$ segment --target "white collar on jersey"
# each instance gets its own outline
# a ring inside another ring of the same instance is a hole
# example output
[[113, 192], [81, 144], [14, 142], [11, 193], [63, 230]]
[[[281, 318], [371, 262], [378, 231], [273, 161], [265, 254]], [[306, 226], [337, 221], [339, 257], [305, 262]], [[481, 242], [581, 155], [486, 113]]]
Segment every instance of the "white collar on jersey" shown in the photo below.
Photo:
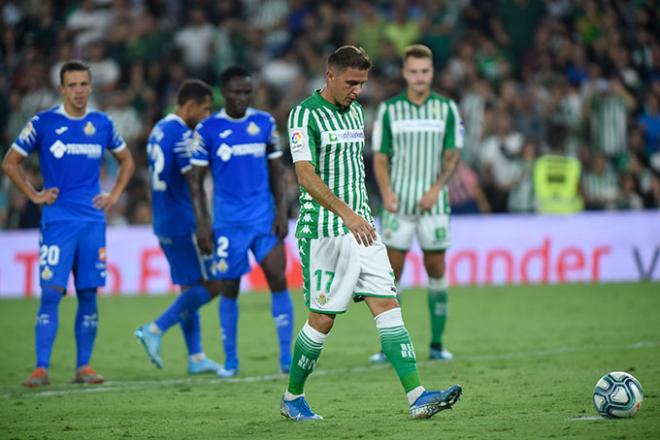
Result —
[[230, 116], [227, 114], [225, 109], [223, 107], [216, 115], [217, 118], [227, 119], [232, 121], [239, 122], [246, 120], [247, 118], [255, 113], [254, 109], [250, 107], [248, 107], [244, 116], [240, 118], [234, 118]]
[[62, 115], [71, 120], [81, 120], [85, 118], [90, 112], [91, 111], [87, 108], [85, 112], [86, 113], [81, 116], [73, 116], [67, 113], [65, 109], [63, 104], [61, 104], [57, 107], [56, 112]]
[[188, 128], [188, 127], [184, 120], [178, 115], [174, 113], [170, 113], [163, 119], [167, 121], [171, 120], [175, 120], [185, 127]]

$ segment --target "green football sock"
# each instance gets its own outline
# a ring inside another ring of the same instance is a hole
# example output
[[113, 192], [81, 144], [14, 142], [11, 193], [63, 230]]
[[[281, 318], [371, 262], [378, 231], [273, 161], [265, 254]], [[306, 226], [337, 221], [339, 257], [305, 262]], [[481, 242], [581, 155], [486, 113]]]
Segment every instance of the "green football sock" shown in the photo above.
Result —
[[447, 317], [447, 307], [448, 295], [446, 289], [446, 282], [442, 279], [429, 279], [428, 306], [430, 314], [431, 328], [431, 344], [434, 345], [438, 344], [442, 346], [443, 340], [443, 336], [446, 325]]
[[408, 392], [420, 386], [420, 379], [417, 371], [416, 364], [415, 352], [408, 333], [401, 318], [401, 308], [396, 308], [383, 313], [375, 318], [378, 331], [383, 351], [394, 368], [406, 392]]
[[303, 394], [306, 380], [313, 370], [320, 355], [323, 347], [324, 340], [327, 336], [314, 329], [306, 322], [296, 340], [290, 369], [288, 390], [291, 394], [298, 395]]

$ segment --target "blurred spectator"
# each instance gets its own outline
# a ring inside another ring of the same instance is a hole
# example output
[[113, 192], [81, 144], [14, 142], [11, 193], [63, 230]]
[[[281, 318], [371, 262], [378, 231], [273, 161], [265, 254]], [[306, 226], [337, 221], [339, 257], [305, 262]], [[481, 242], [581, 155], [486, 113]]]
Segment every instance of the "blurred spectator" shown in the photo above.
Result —
[[647, 94], [643, 111], [637, 121], [638, 124], [643, 131], [645, 143], [645, 153], [649, 157], [660, 151], [660, 104], [659, 106], [660, 96], [653, 94]]
[[104, 43], [100, 40], [90, 42], [85, 51], [86, 55], [85, 59], [89, 63], [94, 87], [103, 91], [110, 91], [115, 89], [120, 79], [120, 66], [115, 60], [105, 57], [105, 48]]
[[523, 138], [522, 134], [513, 130], [511, 118], [507, 111], [500, 110], [496, 117], [495, 124], [495, 133], [484, 141], [481, 147], [479, 159], [482, 180], [487, 197], [494, 212], [506, 212], [508, 203], [508, 192], [513, 185], [519, 173], [518, 168], [523, 145]]
[[472, 88], [467, 90], [464, 94], [460, 104], [461, 112], [463, 117], [465, 128], [465, 143], [464, 147], [461, 151], [461, 159], [472, 166], [477, 166], [485, 126], [486, 108], [488, 103], [493, 101], [494, 97], [492, 89], [487, 81], [479, 79], [475, 82]]
[[451, 50], [452, 44], [458, 33], [459, 29], [459, 17], [458, 3], [453, 1], [439, 0], [428, 0], [424, 2], [425, 10], [422, 21], [422, 30], [421, 41], [431, 49], [433, 53], [433, 58], [436, 68], [443, 66], [448, 60], [451, 54]]
[[117, 90], [112, 93], [108, 98], [108, 105], [104, 111], [111, 117], [114, 122], [117, 132], [122, 136], [129, 146], [134, 146], [139, 137], [144, 129], [141, 119], [135, 108], [131, 105], [132, 97], [129, 91]]
[[644, 208], [644, 202], [639, 192], [639, 186], [634, 175], [632, 173], [626, 172], [620, 176], [620, 189], [618, 198], [616, 202], [616, 208], [620, 210], [640, 210]]
[[[33, 203], [16, 188], [12, 185], [9, 190], [9, 196], [8, 205], [5, 222], [3, 226], [4, 229], [35, 229], [39, 227], [40, 221], [40, 211], [38, 206]], [[34, 181], [34, 174], [27, 172], [30, 179]]]
[[454, 173], [448, 183], [448, 190], [452, 214], [469, 214], [486, 213], [491, 211], [490, 205], [480, 185], [477, 174], [464, 162], [460, 161]]
[[83, 48], [93, 41], [102, 39], [113, 18], [111, 10], [98, 7], [93, 0], [82, 0], [79, 5], [79, 8], [69, 15], [65, 27], [75, 35], [74, 40], [76, 47]]
[[418, 21], [413, 19], [409, 16], [408, 2], [404, 0], [397, 0], [394, 5], [392, 20], [386, 23], [383, 31], [385, 37], [394, 47], [398, 55], [402, 55], [404, 51], [405, 47], [417, 41], [420, 36], [420, 25]]
[[533, 185], [533, 170], [537, 154], [538, 146], [532, 139], [527, 139], [523, 145], [520, 159], [514, 162], [515, 166], [515, 170], [508, 195], [507, 207], [509, 212], [526, 213], [532, 213], [535, 209], [535, 199]]
[[[657, 1], [620, 2], [553, 0], [446, 0], [388, 1], [232, 0], [213, 1], [8, 0], [1, 2], [2, 18], [0, 49], [0, 146], [3, 154], [31, 115], [58, 102], [59, 68], [64, 60], [86, 57], [93, 63], [95, 90], [92, 107], [108, 108], [128, 140], [138, 166], [129, 190], [108, 217], [111, 224], [147, 221], [148, 195], [145, 191], [146, 161], [143, 142], [146, 131], [171, 108], [177, 88], [187, 76], [208, 79], [215, 87], [214, 106], [222, 106], [217, 89], [218, 74], [229, 64], [244, 65], [255, 74], [255, 105], [271, 113], [283, 131], [290, 108], [323, 84], [326, 55], [336, 47], [348, 43], [364, 46], [375, 64], [360, 100], [364, 108], [366, 132], [370, 131], [377, 103], [399, 92], [402, 86], [400, 52], [408, 43], [423, 42], [434, 48], [435, 88], [459, 102], [465, 126], [465, 146], [461, 153], [463, 161], [449, 187], [455, 211], [529, 211], [530, 158], [537, 154], [533, 174], [547, 191], [564, 191], [565, 200], [544, 202], [554, 212], [574, 212], [582, 207], [577, 192], [578, 178], [590, 195], [589, 207], [639, 209], [639, 195], [645, 209], [658, 209], [660, 198], [660, 45]], [[30, 206], [11, 197], [6, 187], [0, 185], [0, 224], [18, 227], [36, 215]], [[288, 172], [292, 202], [298, 193], [294, 175]], [[555, 175], [541, 172], [559, 169], [564, 183], [552, 181]], [[368, 191], [376, 187], [367, 161]], [[598, 171], [598, 154], [604, 154], [605, 172]], [[109, 163], [104, 166], [105, 176], [116, 172]], [[605, 203], [597, 194], [608, 193]]]
[[587, 210], [595, 210], [614, 209], [619, 196], [618, 191], [618, 182], [617, 175], [607, 161], [607, 158], [603, 152], [599, 151], [595, 151], [592, 155], [590, 167], [584, 174], [582, 180], [582, 185], [585, 202], [585, 206]]
[[374, 62], [379, 60], [381, 53], [381, 41], [384, 37], [383, 32], [385, 22], [379, 14], [375, 5], [369, 1], [363, 0], [356, 1], [357, 9], [353, 22], [351, 40], [354, 44], [359, 45], [364, 48]]
[[213, 26], [206, 20], [206, 15], [202, 9], [196, 7], [189, 10], [188, 24], [174, 34], [174, 42], [176, 46], [181, 52], [182, 58], [185, 64], [192, 76], [202, 79], [208, 79], [214, 32]]
[[633, 109], [636, 102], [634, 97], [628, 92], [617, 78], [610, 78], [609, 80], [599, 79], [592, 82], [587, 93], [585, 111], [590, 118], [591, 132], [591, 141], [594, 146], [609, 157], [614, 157], [624, 153], [627, 148], [627, 135], [628, 111]]
[[582, 171], [580, 161], [576, 158], [566, 155], [564, 143], [565, 139], [565, 132], [559, 127], [552, 127], [550, 132], [555, 133], [549, 143], [550, 151], [537, 159], [534, 165], [533, 177], [536, 211], [543, 214], [571, 214], [581, 211], [584, 206], [580, 188]]
[[514, 56], [517, 63], [521, 61], [533, 42], [533, 35], [544, 14], [544, 3], [540, 0], [500, 0], [498, 4], [497, 18], [493, 20], [492, 26], [497, 40], [502, 46], [509, 48]]

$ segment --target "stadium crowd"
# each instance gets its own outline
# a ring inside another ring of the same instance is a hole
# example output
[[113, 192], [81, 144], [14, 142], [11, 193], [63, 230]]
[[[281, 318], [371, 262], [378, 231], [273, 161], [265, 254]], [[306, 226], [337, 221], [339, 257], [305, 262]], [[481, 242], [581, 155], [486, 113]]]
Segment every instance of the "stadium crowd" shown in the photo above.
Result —
[[[324, 82], [323, 60], [338, 46], [354, 43], [365, 48], [375, 65], [360, 101], [365, 109], [367, 127], [372, 125], [378, 103], [404, 90], [400, 67], [402, 49], [415, 41], [428, 45], [434, 52], [436, 90], [459, 103], [464, 122], [466, 140], [461, 163], [450, 184], [450, 199], [455, 213], [500, 212], [535, 212], [533, 166], [538, 157], [549, 152], [578, 158], [581, 165], [580, 190], [586, 210], [655, 209], [660, 208], [660, 43], [657, 32], [660, 10], [657, 0], [620, 1], [518, 0], [314, 1], [310, 0], [0, 0], [2, 37], [0, 44], [0, 152], [3, 156], [32, 114], [58, 103], [59, 68], [63, 61], [77, 57], [91, 64], [94, 88], [91, 105], [109, 113], [136, 158], [137, 171], [121, 201], [109, 214], [108, 224], [148, 224], [151, 218], [145, 141], [154, 123], [173, 107], [176, 90], [185, 77], [196, 77], [210, 82], [216, 89], [215, 108], [222, 106], [217, 77], [227, 66], [238, 64], [253, 71], [257, 82], [252, 106], [273, 113], [280, 129], [282, 149], [287, 150], [286, 119], [290, 108]], [[0, 175], [0, 225], [4, 228], [38, 228], [39, 210]], [[292, 218], [297, 212], [297, 187], [291, 167], [287, 175]], [[365, 159], [374, 209], [379, 203], [369, 153]], [[109, 187], [118, 168], [110, 159], [103, 170], [102, 186]], [[38, 187], [38, 161], [33, 154], [27, 171]]]

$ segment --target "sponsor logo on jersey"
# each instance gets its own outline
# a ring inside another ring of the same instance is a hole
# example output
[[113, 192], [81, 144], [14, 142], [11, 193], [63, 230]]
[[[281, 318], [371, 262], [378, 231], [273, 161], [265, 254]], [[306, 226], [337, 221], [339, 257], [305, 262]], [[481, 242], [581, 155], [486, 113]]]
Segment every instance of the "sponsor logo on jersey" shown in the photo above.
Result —
[[227, 161], [231, 159], [232, 155], [232, 150], [230, 146], [224, 143], [218, 148], [217, 153], [217, 155], [221, 160], [226, 162]]
[[66, 152], [67, 148], [65, 144], [59, 140], [56, 141], [56, 142], [52, 144], [49, 150], [57, 160], [63, 157]]
[[219, 133], [219, 137], [223, 139], [227, 137], [232, 134], [232, 130], [231, 129], [227, 129]]
[[51, 269], [47, 266], [42, 270], [41, 274], [41, 278], [46, 281], [47, 281], [53, 278], [53, 273]]
[[96, 129], [94, 125], [93, 125], [91, 121], [88, 121], [83, 130], [86, 135], [88, 136], [92, 136], [96, 133]]
[[257, 124], [252, 121], [251, 121], [248, 126], [247, 129], [247, 133], [253, 136], [255, 136], [259, 134], [261, 130], [258, 126]]
[[217, 149], [217, 155], [224, 161], [228, 161], [234, 156], [241, 156], [252, 155], [256, 157], [262, 157], [265, 155], [266, 147], [266, 143], [259, 143], [237, 144], [232, 147], [224, 143]]
[[438, 118], [439, 119], [420, 119], [402, 120], [394, 121], [391, 125], [392, 134], [407, 132], [429, 132], [440, 133], [444, 131], [446, 121]]
[[298, 128], [291, 130], [290, 137], [290, 147], [293, 152], [298, 151], [302, 149], [304, 144], [304, 133], [302, 129]]
[[59, 140], [58, 140], [52, 144], [49, 150], [56, 159], [61, 159], [65, 154], [74, 155], [82, 155], [86, 156], [90, 159], [97, 159], [101, 157], [102, 153], [102, 146], [99, 144], [66, 144]]
[[57, 135], [60, 135], [67, 131], [69, 127], [65, 126], [64, 126], [57, 128], [55, 131]]
[[321, 133], [321, 140], [323, 145], [334, 144], [339, 143], [360, 142], [364, 142], [364, 131], [360, 129], [353, 129], [349, 130], [345, 130], [327, 131]]

